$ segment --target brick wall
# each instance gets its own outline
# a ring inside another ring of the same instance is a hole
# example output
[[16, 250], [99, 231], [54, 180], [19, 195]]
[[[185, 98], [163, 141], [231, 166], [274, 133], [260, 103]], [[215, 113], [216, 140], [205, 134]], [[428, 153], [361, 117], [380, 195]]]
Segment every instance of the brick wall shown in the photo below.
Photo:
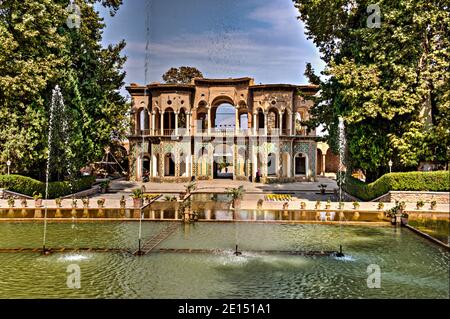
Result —
[[338, 171], [339, 165], [339, 156], [334, 154], [331, 150], [332, 149], [329, 149], [326, 154], [326, 172], [332, 172], [336, 173]]

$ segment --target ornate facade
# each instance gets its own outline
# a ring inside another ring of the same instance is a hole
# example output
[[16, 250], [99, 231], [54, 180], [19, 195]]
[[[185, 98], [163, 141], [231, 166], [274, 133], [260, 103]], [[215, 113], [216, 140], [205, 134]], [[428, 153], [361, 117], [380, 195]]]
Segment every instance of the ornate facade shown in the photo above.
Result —
[[301, 180], [312, 180], [316, 175], [317, 139], [314, 132], [308, 132], [301, 122], [309, 118], [309, 109], [313, 103], [307, 97], [317, 93], [319, 87], [312, 85], [302, 85], [276, 84], [258, 85], [250, 78], [226, 79], [198, 79], [193, 80], [191, 84], [163, 84], [155, 83], [145, 86], [131, 84], [127, 89], [132, 97], [132, 125], [129, 138], [130, 148], [130, 180], [141, 180], [144, 174], [154, 181], [187, 181], [193, 179], [203, 179], [226, 178], [255, 181], [257, 174], [263, 182], [283, 182]]

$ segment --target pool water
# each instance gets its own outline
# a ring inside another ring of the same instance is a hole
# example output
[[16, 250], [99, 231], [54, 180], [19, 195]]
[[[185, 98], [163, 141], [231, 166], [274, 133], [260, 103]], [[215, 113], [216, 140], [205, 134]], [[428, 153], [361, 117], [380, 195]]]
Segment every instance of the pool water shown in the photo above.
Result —
[[[164, 241], [157, 246], [155, 252], [140, 257], [124, 252], [115, 253], [79, 252], [56, 253], [46, 256], [31, 252], [11, 253], [0, 253], [0, 298], [449, 298], [449, 274], [448, 269], [449, 255], [447, 251], [406, 229], [389, 227], [304, 224], [197, 223], [186, 224], [180, 223], [178, 229]], [[49, 222], [47, 247], [105, 247], [135, 250], [137, 246], [138, 222], [74, 223], [57, 223]], [[27, 247], [42, 247], [42, 223], [19, 223], [5, 222], [0, 224], [0, 248]], [[293, 256], [279, 253], [263, 253], [260, 251], [281, 250], [304, 251], [313, 250], [336, 250], [342, 245], [346, 257]], [[81, 272], [81, 289], [71, 289], [67, 287], [67, 267], [72, 264], [79, 265]], [[381, 270], [381, 288], [367, 288], [367, 267], [372, 264], [378, 265]], [[144, 222], [142, 226], [144, 239], [152, 238], [171, 222]], [[211, 249], [206, 253], [170, 253], [158, 252], [159, 248]], [[233, 256], [236, 243], [242, 252], [243, 256]]]

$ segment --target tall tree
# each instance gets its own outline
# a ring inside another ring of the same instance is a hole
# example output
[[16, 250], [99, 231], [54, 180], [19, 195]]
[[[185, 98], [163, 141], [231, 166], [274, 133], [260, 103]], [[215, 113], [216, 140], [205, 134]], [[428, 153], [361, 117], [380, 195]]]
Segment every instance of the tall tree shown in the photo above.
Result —
[[309, 123], [312, 127], [322, 122], [330, 133], [329, 139], [332, 146], [336, 146], [337, 119], [339, 115], [345, 119], [348, 148], [348, 164], [352, 167], [365, 169], [368, 179], [372, 180], [387, 171], [387, 160], [392, 157], [395, 168], [404, 170], [415, 169], [421, 160], [446, 162], [450, 153], [449, 143], [450, 109], [449, 49], [450, 45], [450, 17], [448, 0], [435, 0], [377, 1], [381, 14], [380, 25], [373, 27], [377, 8], [369, 5], [370, 1], [339, 0], [335, 1], [317, 0], [292, 0], [306, 26], [306, 34], [314, 41], [327, 65], [324, 74], [328, 78], [321, 86], [322, 96], [312, 109], [313, 120]]
[[165, 83], [176, 84], [186, 84], [190, 83], [193, 78], [203, 78], [203, 75], [197, 68], [193, 67], [186, 66], [182, 66], [178, 68], [171, 67], [166, 73], [164, 73], [162, 77], [165, 82]]
[[[125, 73], [121, 70], [126, 59], [120, 55], [125, 45], [124, 41], [106, 48], [101, 47], [102, 32], [105, 26], [103, 20], [92, 6], [97, 2], [109, 8], [112, 15], [118, 10], [122, 0], [75, 0], [79, 12], [69, 5], [70, 0], [31, 0], [27, 1], [5, 0], [0, 4], [0, 161], [4, 162], [7, 158], [11, 159], [13, 171], [41, 178], [45, 168], [48, 146], [47, 139], [49, 112], [53, 87], [60, 85], [66, 108], [64, 116], [68, 121], [68, 142], [64, 153], [71, 164], [71, 171], [75, 172], [86, 163], [100, 159], [104, 148], [111, 143], [112, 137], [122, 137], [125, 132], [124, 124], [128, 107], [118, 91], [123, 84]], [[73, 24], [74, 15], [79, 15], [79, 25]], [[55, 170], [62, 172], [62, 167], [54, 167]]]
[[306, 62], [306, 66], [304, 74], [308, 79], [309, 81], [309, 83], [316, 85], [320, 85], [321, 83], [320, 77], [317, 75], [312, 67], [311, 63], [308, 62], [307, 64]]

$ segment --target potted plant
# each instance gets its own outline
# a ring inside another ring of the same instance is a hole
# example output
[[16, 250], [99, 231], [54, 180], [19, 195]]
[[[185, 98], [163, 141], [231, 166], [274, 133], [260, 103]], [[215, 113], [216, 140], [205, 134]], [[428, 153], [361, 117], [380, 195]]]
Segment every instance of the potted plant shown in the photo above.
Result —
[[384, 203], [380, 201], [378, 204], [377, 208], [378, 210], [382, 210], [384, 207]]
[[326, 209], [330, 209], [331, 207], [331, 201], [329, 198], [326, 203]]
[[42, 207], [42, 194], [35, 191], [34, 193], [33, 191], [33, 198], [35, 201], [35, 207]]
[[71, 207], [73, 208], [77, 208], [77, 199], [74, 197], [72, 197]]
[[106, 202], [105, 198], [101, 198], [97, 200], [98, 209], [99, 208], [104, 208], [105, 200]]
[[317, 186], [320, 188], [320, 192], [323, 196], [324, 195], [326, 190], [327, 186], [326, 184], [321, 184]]
[[164, 198], [165, 201], [172, 202], [177, 200], [175, 196], [167, 195], [165, 195]]
[[11, 208], [13, 208], [15, 203], [15, 199], [11, 196], [9, 196], [7, 200], [8, 206]]
[[432, 200], [430, 203], [430, 209], [433, 210], [435, 209], [437, 205], [437, 201], [436, 200]]
[[283, 210], [287, 210], [289, 206], [289, 203], [287, 202], [286, 201], [283, 205]]
[[416, 205], [416, 209], [419, 210], [424, 206], [424, 201], [422, 200], [418, 200], [420, 201], [417, 201]]
[[125, 208], [126, 206], [126, 200], [124, 195], [123, 194], [120, 200], [120, 206], [121, 208]]
[[344, 207], [344, 202], [339, 202], [338, 207], [341, 211]]
[[55, 201], [56, 206], [59, 208], [62, 206], [62, 200], [59, 196], [59, 198], [56, 198]]
[[105, 180], [100, 183], [100, 188], [102, 193], [107, 193], [109, 189], [110, 184], [110, 180]]
[[89, 206], [89, 199], [88, 197], [84, 197], [82, 200], [83, 206], [84, 208], [88, 208]]
[[134, 189], [131, 196], [133, 199], [133, 205], [135, 208], [139, 208], [142, 207], [143, 203], [143, 194], [142, 189], [138, 188], [136, 189]]
[[315, 205], [315, 209], [319, 209], [321, 205], [321, 203], [319, 199], [318, 201], [316, 201]]
[[27, 202], [26, 198], [22, 198], [21, 201], [21, 206], [22, 208], [26, 208], [27, 206]]
[[353, 203], [353, 207], [355, 210], [359, 208], [360, 206], [360, 204], [356, 201], [354, 202]]
[[240, 204], [240, 200], [243, 198], [244, 192], [244, 188], [242, 185], [237, 188], [228, 188], [226, 189], [228, 198], [229, 197], [231, 197], [231, 203], [233, 208], [235, 208]]
[[304, 210], [306, 207], [306, 203], [302, 201], [300, 204], [301, 209]]

